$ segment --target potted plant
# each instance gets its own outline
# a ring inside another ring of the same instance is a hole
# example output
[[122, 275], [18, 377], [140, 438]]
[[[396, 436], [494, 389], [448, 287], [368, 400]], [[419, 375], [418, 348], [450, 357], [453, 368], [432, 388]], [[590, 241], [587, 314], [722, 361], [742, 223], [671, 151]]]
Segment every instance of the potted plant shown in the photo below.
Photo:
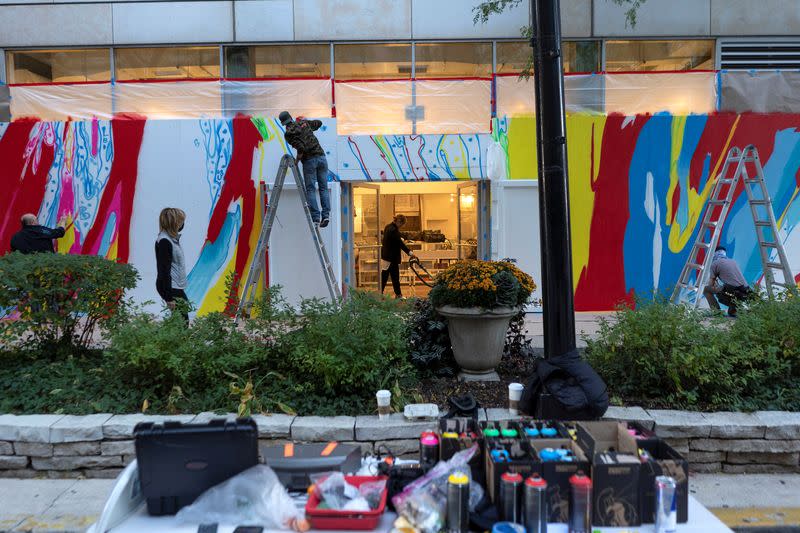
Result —
[[511, 319], [529, 299], [536, 286], [532, 278], [509, 261], [482, 261], [470, 260], [456, 263], [438, 275], [430, 294], [431, 301], [438, 313], [447, 318], [450, 337], [455, 359], [462, 371], [459, 377], [463, 379], [488, 381], [499, 380], [495, 368], [501, 360], [505, 338]]

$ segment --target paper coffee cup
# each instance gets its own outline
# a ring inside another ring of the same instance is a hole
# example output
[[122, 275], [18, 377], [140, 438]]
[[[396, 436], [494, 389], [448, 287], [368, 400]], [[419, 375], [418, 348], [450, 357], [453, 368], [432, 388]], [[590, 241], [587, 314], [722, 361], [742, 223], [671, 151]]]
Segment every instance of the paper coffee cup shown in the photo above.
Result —
[[510, 383], [508, 387], [509, 391], [509, 410], [510, 414], [515, 415], [519, 415], [519, 403], [524, 387], [521, 383]]
[[388, 390], [380, 390], [376, 392], [376, 396], [378, 407], [378, 414], [380, 418], [385, 418], [390, 414], [391, 392]]

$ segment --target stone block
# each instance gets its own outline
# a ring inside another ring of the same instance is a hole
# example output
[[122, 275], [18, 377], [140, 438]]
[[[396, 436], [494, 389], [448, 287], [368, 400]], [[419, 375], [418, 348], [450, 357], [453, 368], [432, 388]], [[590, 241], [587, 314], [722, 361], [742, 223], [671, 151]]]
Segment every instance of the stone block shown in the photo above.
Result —
[[267, 438], [289, 438], [291, 433], [291, 426], [295, 416], [282, 414], [274, 414], [270, 415], [255, 415], [252, 417], [258, 425], [258, 435], [260, 439]]
[[12, 455], [14, 454], [14, 450], [13, 446], [11, 442], [0, 442], [0, 455]]
[[0, 440], [9, 441], [18, 441], [42, 443], [50, 443], [50, 430], [51, 426], [63, 418], [64, 415], [0, 415]]
[[28, 464], [28, 457], [22, 456], [15, 456], [11, 455], [9, 456], [0, 456], [0, 469], [4, 470], [7, 469], [23, 469], [27, 468]]
[[704, 413], [705, 420], [711, 425], [710, 438], [725, 438], [742, 439], [755, 438], [759, 439], [764, 437], [766, 426], [761, 420], [754, 415], [749, 413], [733, 412], [715, 412], [713, 413]]
[[101, 444], [98, 440], [91, 442], [80, 442], [56, 444], [53, 447], [53, 456], [87, 456], [98, 455], [100, 454]]
[[112, 467], [120, 467], [123, 459], [119, 456], [101, 456], [66, 456], [47, 458], [31, 458], [33, 468], [37, 470], [63, 470], [76, 470], [85, 468], [90, 469]]
[[15, 442], [14, 445], [15, 455], [24, 455], [36, 457], [49, 457], [53, 455], [53, 445], [45, 443]]
[[800, 441], [757, 440], [719, 439], [693, 439], [690, 444], [692, 450], [707, 451], [744, 452], [769, 453], [777, 453], [796, 452], [800, 451]]
[[83, 477], [83, 471], [69, 471], [50, 470], [45, 473], [46, 477], [50, 479], [77, 479]]
[[362, 456], [365, 454], [372, 454], [374, 451], [374, 446], [372, 442], [357, 442], [351, 441], [349, 442], [341, 442], [341, 444], [346, 445], [353, 445], [361, 448]]
[[664, 439], [664, 441], [676, 451], [684, 455], [688, 453], [690, 449], [689, 445], [690, 439], [685, 439], [680, 438], [676, 439]]
[[725, 452], [707, 451], [689, 451], [685, 456], [687, 460], [690, 464], [701, 463], [710, 463], [717, 462], [717, 463], [725, 461], [727, 455]]
[[637, 406], [633, 407], [624, 407], [610, 406], [607, 410], [602, 419], [637, 422], [646, 428], [652, 430], [655, 424], [654, 420], [650, 414], [642, 408]]
[[175, 421], [185, 423], [191, 422], [195, 417], [195, 415], [148, 415], [140, 414], [114, 415], [103, 424], [103, 436], [107, 439], [130, 439], [133, 434], [133, 430], [136, 425], [141, 422], [147, 422], [162, 423], [166, 421]]
[[39, 472], [34, 470], [28, 469], [24, 469], [4, 470], [0, 469], [0, 479], [6, 479], [10, 478], [15, 479], [33, 479], [43, 475], [43, 472]]
[[56, 422], [50, 427], [50, 443], [62, 443], [88, 441], [98, 441], [103, 439], [103, 425], [113, 416], [110, 414], [95, 414], [83, 416], [67, 415]]
[[126, 455], [122, 456], [122, 463], [125, 467], [126, 466], [133, 462], [136, 458], [135, 454], [133, 455]]
[[350, 441], [355, 440], [355, 418], [347, 416], [328, 417], [308, 416], [301, 416], [295, 418], [292, 424], [291, 431], [291, 438], [297, 441], [316, 442], [333, 441], [331, 440], [344, 441]]
[[666, 438], [709, 437], [711, 427], [706, 420], [703, 413], [671, 410], [647, 410], [647, 413], [652, 417], [655, 422], [655, 431], [659, 437]]
[[800, 412], [770, 411], [759, 411], [754, 413], [754, 416], [764, 423], [766, 427], [765, 438], [775, 440], [791, 440], [795, 439], [800, 440]]
[[196, 415], [191, 421], [191, 423], [196, 424], [206, 424], [212, 420], [223, 418], [228, 421], [235, 421], [238, 416], [236, 413], [227, 413], [219, 414], [212, 412], [203, 412]]
[[784, 465], [760, 464], [748, 464], [744, 465], [740, 464], [723, 464], [723, 472], [731, 474], [762, 474], [785, 473], [795, 473], [800, 472], [800, 467]]
[[355, 436], [357, 441], [371, 441], [397, 439], [418, 439], [422, 432], [436, 430], [438, 427], [438, 419], [434, 420], [418, 422], [407, 421], [401, 413], [394, 413], [385, 419], [381, 419], [377, 416], [360, 416], [356, 418], [355, 427]]
[[379, 441], [375, 442], [375, 451], [384, 454], [388, 452], [395, 456], [414, 455], [419, 456], [419, 439], [405, 439], [401, 440]]
[[100, 446], [101, 454], [106, 456], [113, 455], [128, 455], [135, 454], [135, 445], [133, 440], [125, 440], [121, 441], [103, 441]]
[[722, 471], [722, 464], [718, 462], [713, 463], [690, 463], [689, 466], [690, 473], [718, 473]]
[[800, 454], [796, 453], [762, 453], [740, 452], [728, 452], [725, 462], [733, 464], [768, 464], [781, 465], [798, 466], [800, 459]]
[[122, 468], [110, 468], [106, 469], [87, 469], [83, 471], [84, 477], [91, 479], [116, 479], [123, 470]]
[[523, 417], [519, 415], [512, 415], [507, 408], [487, 408], [486, 411], [488, 421], [500, 421], [517, 420]]

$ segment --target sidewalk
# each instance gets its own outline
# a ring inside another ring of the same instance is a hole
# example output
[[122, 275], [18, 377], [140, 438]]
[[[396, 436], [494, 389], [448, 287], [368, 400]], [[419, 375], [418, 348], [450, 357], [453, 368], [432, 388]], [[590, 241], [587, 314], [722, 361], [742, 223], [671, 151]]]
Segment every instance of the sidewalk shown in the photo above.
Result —
[[[0, 531], [24, 531], [47, 532], [82, 531], [97, 519], [102, 511], [103, 505], [113, 485], [113, 480], [32, 480], [0, 479]], [[747, 475], [697, 474], [690, 477], [690, 492], [704, 505], [709, 508], [730, 526], [800, 525], [800, 474]]]

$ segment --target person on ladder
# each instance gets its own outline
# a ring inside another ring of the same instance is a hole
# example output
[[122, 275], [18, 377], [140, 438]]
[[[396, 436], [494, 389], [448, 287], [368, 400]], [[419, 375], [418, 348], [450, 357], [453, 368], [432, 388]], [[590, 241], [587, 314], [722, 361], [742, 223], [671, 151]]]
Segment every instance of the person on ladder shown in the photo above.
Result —
[[[751, 290], [736, 262], [728, 257], [724, 246], [718, 246], [713, 257], [711, 267], [711, 279], [709, 283], [704, 289], [704, 294], [711, 309], [720, 311], [720, 302], [728, 307], [728, 315], [735, 318], [737, 314], [737, 301], [745, 300], [751, 296]], [[722, 282], [722, 286], [718, 285], [718, 280]]]
[[[322, 125], [321, 120], [307, 120], [301, 117], [296, 120], [286, 111], [279, 113], [279, 120], [285, 128], [285, 139], [297, 152], [297, 160], [302, 163], [302, 168], [307, 202], [314, 222], [322, 229], [329, 224], [330, 208], [330, 199], [328, 187], [328, 165], [325, 153], [313, 132], [319, 129]], [[315, 195], [315, 182], [319, 190], [320, 206], [318, 206]]]
[[395, 296], [395, 298], [402, 298], [400, 283], [400, 277], [399, 266], [401, 262], [401, 251], [404, 251], [412, 259], [416, 257], [404, 242], [400, 230], [406, 223], [406, 217], [401, 214], [396, 214], [391, 222], [384, 228], [381, 249], [381, 293], [383, 293], [390, 275]]

